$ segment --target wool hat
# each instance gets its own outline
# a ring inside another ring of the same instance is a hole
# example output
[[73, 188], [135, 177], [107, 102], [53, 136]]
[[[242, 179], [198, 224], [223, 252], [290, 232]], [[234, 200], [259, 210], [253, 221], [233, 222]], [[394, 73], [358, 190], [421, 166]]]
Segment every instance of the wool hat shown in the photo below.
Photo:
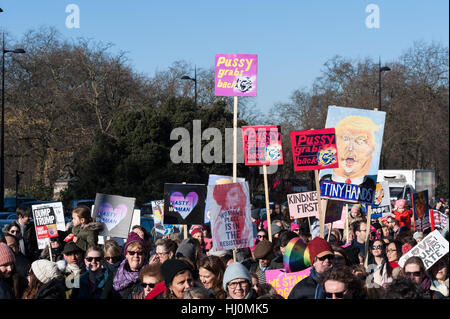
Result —
[[197, 233], [202, 232], [202, 228], [198, 227], [195, 227], [195, 228], [191, 230], [190, 235], [193, 236]]
[[259, 242], [258, 243], [255, 247], [254, 252], [253, 250], [254, 258], [257, 259], [263, 258], [267, 256], [271, 253], [273, 252], [273, 245], [270, 241], [266, 240], [263, 240]]
[[31, 268], [38, 280], [44, 284], [46, 284], [52, 280], [60, 276], [61, 274], [60, 270], [55, 262], [50, 261], [46, 259], [35, 260], [31, 265]]
[[242, 264], [238, 262], [232, 262], [226, 269], [224, 274], [223, 283], [223, 288], [226, 292], [227, 290], [227, 284], [231, 281], [237, 279], [245, 279], [249, 281], [250, 284], [252, 281], [252, 279], [250, 274], [247, 268]]
[[198, 240], [194, 238], [187, 238], [182, 241], [178, 247], [176, 251], [175, 256], [178, 257], [182, 256], [187, 258], [193, 262], [195, 262], [196, 258], [196, 241], [198, 244]]
[[320, 237], [316, 237], [310, 241], [307, 246], [308, 251], [309, 249], [309, 253], [311, 264], [313, 264], [316, 256], [319, 258], [330, 254], [333, 255], [333, 250], [329, 243], [324, 239]]
[[126, 242], [124, 245], [123, 254], [126, 255], [128, 246], [132, 243], [135, 242], [139, 242], [142, 246], [144, 249], [146, 253], [148, 250], [147, 244], [145, 242], [138, 234], [134, 232], [130, 232], [128, 235], [128, 237]]
[[192, 273], [193, 273], [192, 267], [186, 262], [182, 260], [178, 259], [167, 259], [161, 266], [161, 271], [165, 284], [168, 289], [172, 282], [174, 277], [179, 273], [188, 270]]
[[271, 224], [271, 232], [272, 236], [280, 232], [281, 230], [282, 232], [282, 228], [280, 227], [276, 224]]
[[291, 231], [294, 231], [296, 229], [300, 229], [300, 226], [296, 223], [291, 223], [290, 228]]
[[71, 242], [66, 243], [63, 250], [63, 254], [66, 255], [72, 254], [78, 252], [82, 252], [84, 251], [75, 244], [77, 243]]
[[4, 243], [0, 243], [0, 265], [3, 265], [11, 263], [15, 263], [15, 258], [14, 254], [10, 248]]
[[424, 234], [423, 236], [423, 232], [416, 232], [413, 234], [413, 237], [416, 241], [418, 238], [422, 238], [423, 240]]

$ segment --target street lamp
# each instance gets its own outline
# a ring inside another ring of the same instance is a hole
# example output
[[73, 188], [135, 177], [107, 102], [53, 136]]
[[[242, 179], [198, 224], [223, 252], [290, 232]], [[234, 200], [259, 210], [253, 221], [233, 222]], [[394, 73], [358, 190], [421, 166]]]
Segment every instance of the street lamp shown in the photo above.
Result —
[[5, 53], [25, 53], [24, 49], [7, 50], [5, 47], [4, 33], [3, 32], [2, 55], [2, 80], [1, 111], [1, 143], [0, 166], [0, 175], [1, 173], [0, 180], [0, 210], [3, 211], [4, 209], [4, 200], [5, 184], [5, 180], [4, 176], [5, 174], [4, 163], [5, 159], [4, 148], [4, 122], [5, 115], [4, 111], [5, 83]]
[[378, 107], [381, 112], [381, 92], [382, 88], [381, 81], [381, 73], [386, 71], [390, 71], [392, 70], [388, 67], [387, 66], [381, 67], [381, 61], [379, 58], [379, 103]]
[[195, 109], [197, 109], [197, 82], [196, 69], [196, 65], [195, 68], [194, 78], [192, 78], [186, 75], [182, 76], [181, 79], [186, 80], [190, 80], [194, 81], [195, 101], [194, 99]]

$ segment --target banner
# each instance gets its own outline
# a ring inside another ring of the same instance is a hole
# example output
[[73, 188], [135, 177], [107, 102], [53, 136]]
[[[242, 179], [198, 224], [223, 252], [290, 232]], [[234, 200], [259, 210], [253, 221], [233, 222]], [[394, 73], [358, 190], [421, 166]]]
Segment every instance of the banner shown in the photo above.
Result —
[[252, 226], [249, 189], [247, 181], [242, 183], [234, 183], [208, 186], [208, 194], [209, 206], [211, 214], [211, 229], [213, 245], [217, 251], [222, 250], [229, 250], [241, 248], [250, 247], [254, 245], [253, 224]]
[[335, 128], [327, 128], [323, 129], [302, 131], [291, 131], [290, 133], [293, 157], [294, 171], [311, 170], [319, 170], [329, 168], [334, 168], [338, 167], [338, 163], [337, 159], [338, 157], [336, 143]]
[[292, 219], [308, 217], [313, 216], [318, 218], [318, 208], [317, 191], [310, 191], [312, 192], [307, 192], [292, 194], [288, 194], [287, 197], [288, 204], [290, 217]]
[[61, 202], [57, 202], [55, 203], [43, 203], [45, 204], [32, 205], [32, 211], [34, 223], [38, 245], [38, 249], [44, 249], [48, 244], [47, 238], [51, 238], [58, 237], [58, 230], [65, 231], [65, 225], [64, 212], [63, 207]]
[[282, 165], [283, 163], [281, 132], [280, 126], [246, 126], [242, 127], [245, 165]]
[[132, 221], [134, 210], [135, 198], [104, 194], [97, 193], [94, 206], [94, 210], [92, 215], [94, 220], [103, 224], [103, 230], [98, 234], [101, 236], [106, 236], [122, 238], [127, 238]]
[[204, 224], [204, 214], [206, 194], [206, 185], [200, 184], [174, 184], [166, 183], [164, 186], [164, 205], [163, 224], [176, 224], [180, 225], [195, 224]]
[[398, 264], [403, 268], [405, 263], [410, 257], [415, 256], [420, 257], [422, 260], [426, 269], [427, 270], [441, 258], [449, 252], [449, 244], [447, 240], [442, 236], [438, 230], [435, 230], [430, 233], [421, 241], [405, 254], [400, 258]]
[[296, 284], [310, 275], [311, 267], [307, 268], [307, 269], [297, 272], [286, 273], [283, 269], [265, 270], [266, 283], [271, 285], [275, 289], [278, 294], [287, 299], [291, 291]]
[[352, 184], [340, 183], [328, 181], [321, 181], [320, 184], [321, 198], [333, 199], [355, 203], [359, 202], [372, 204], [374, 197], [374, 188], [369, 187], [365, 187]]
[[387, 181], [382, 181], [381, 183], [377, 183], [376, 186], [374, 198], [374, 201], [372, 205], [372, 213], [371, 218], [378, 218], [384, 216], [390, 216], [391, 212], [390, 196], [389, 185]]
[[383, 138], [386, 112], [335, 106], [329, 106], [325, 127], [330, 128], [335, 128], [337, 152], [338, 156], [338, 167], [331, 169], [325, 169], [320, 171], [320, 176], [321, 180], [327, 180], [339, 183], [347, 183], [361, 186], [367, 188], [372, 188], [374, 193], [376, 184]]
[[215, 96], [256, 96], [257, 86], [257, 55], [253, 54], [215, 54]]
[[[209, 177], [208, 182], [208, 186], [215, 185], [231, 183], [233, 182], [233, 177], [220, 175], [210, 174]], [[209, 202], [208, 193], [206, 197], [205, 212], [205, 224], [209, 224], [210, 223], [210, 219]], [[236, 182], [245, 182], [245, 178], [243, 178], [237, 177]]]

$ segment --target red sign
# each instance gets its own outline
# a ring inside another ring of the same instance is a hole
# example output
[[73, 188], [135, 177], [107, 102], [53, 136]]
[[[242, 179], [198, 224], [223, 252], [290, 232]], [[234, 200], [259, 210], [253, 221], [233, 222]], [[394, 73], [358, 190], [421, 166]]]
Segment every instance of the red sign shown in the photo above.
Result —
[[281, 133], [280, 126], [272, 125], [274, 126], [247, 126], [242, 127], [243, 137], [244, 151], [245, 165], [279, 165], [283, 164]]
[[331, 168], [337, 168], [338, 166], [335, 130], [333, 127], [324, 129], [301, 131], [290, 131], [294, 167], [294, 171], [311, 170], [317, 170]]

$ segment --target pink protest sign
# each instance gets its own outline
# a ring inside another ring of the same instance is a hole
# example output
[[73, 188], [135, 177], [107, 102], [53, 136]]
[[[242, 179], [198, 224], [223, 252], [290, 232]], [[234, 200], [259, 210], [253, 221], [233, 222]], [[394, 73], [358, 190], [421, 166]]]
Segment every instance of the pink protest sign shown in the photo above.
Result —
[[287, 299], [291, 291], [296, 284], [310, 275], [311, 266], [306, 269], [298, 272], [286, 273], [283, 269], [267, 270], [265, 272], [266, 279], [266, 283], [270, 284], [277, 292], [278, 294]]
[[253, 54], [215, 54], [215, 96], [256, 96], [257, 59], [257, 55]]

